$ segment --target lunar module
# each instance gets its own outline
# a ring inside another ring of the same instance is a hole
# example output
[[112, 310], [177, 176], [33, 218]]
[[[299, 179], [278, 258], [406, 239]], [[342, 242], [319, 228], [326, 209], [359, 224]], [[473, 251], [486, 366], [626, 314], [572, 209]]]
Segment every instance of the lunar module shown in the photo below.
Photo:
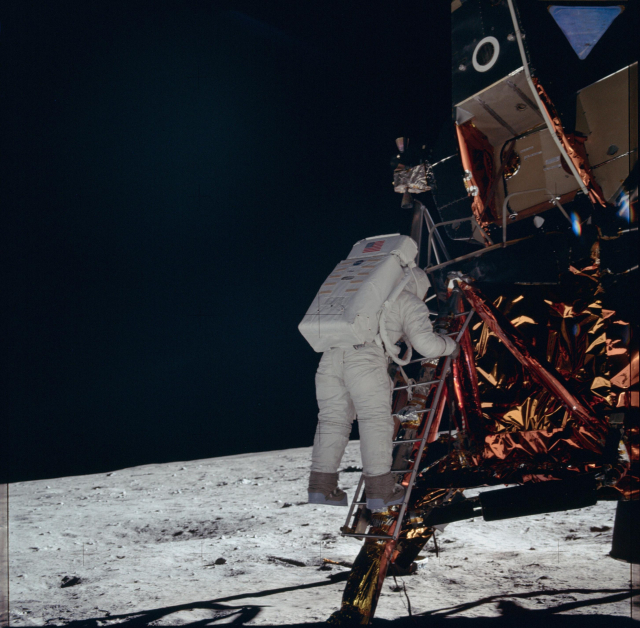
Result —
[[[639, 516], [639, 430], [637, 310], [633, 304], [637, 289], [637, 64], [638, 5], [630, 1], [454, 0], [451, 5], [452, 49], [452, 119], [431, 147], [412, 138], [398, 138], [393, 177], [404, 208], [413, 210], [412, 237], [419, 245], [419, 262], [429, 276], [438, 296], [428, 303], [436, 329], [460, 342], [460, 356], [430, 362], [419, 358], [390, 366], [395, 383], [394, 412], [409, 407], [414, 411], [396, 414], [393, 470], [407, 489], [404, 502], [383, 512], [368, 511], [361, 481], [341, 533], [364, 541], [347, 581], [341, 609], [328, 621], [338, 624], [367, 624], [373, 616], [384, 578], [390, 570], [408, 570], [438, 526], [475, 517], [493, 520], [585, 507], [604, 499], [618, 501], [611, 557], [635, 564], [640, 558], [631, 522]], [[492, 487], [471, 499], [463, 491], [472, 487]]]

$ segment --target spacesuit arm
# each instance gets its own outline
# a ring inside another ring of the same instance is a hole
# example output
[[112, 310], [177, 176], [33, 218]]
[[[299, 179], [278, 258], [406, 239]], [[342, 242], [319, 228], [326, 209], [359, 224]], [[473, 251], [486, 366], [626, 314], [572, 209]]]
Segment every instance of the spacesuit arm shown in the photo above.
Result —
[[434, 333], [429, 316], [429, 311], [425, 303], [412, 294], [405, 292], [399, 302], [403, 335], [407, 337], [413, 348], [426, 358], [431, 358], [450, 355], [456, 348], [457, 344], [452, 338]]

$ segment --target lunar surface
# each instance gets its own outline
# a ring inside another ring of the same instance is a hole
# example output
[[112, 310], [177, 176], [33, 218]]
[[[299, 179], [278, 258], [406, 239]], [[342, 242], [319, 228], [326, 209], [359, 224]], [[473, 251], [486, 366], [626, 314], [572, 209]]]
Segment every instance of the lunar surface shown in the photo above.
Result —
[[[67, 625], [107, 626], [111, 625], [162, 626], [223, 624], [274, 625], [321, 624], [339, 607], [348, 567], [323, 562], [351, 563], [359, 551], [361, 542], [339, 536], [347, 509], [305, 504], [310, 447], [186, 462], [140, 466], [109, 473], [12, 484], [10, 488], [10, 618], [12, 626]], [[479, 519], [451, 524], [437, 534], [437, 554], [432, 540], [422, 552], [415, 575], [385, 581], [376, 616], [376, 624], [403, 624], [402, 618], [429, 626], [518, 625], [532, 617], [537, 625], [583, 625], [597, 619], [600, 626], [636, 625], [631, 619], [630, 566], [609, 557], [616, 503], [604, 501], [585, 509], [489, 523]], [[352, 494], [359, 476], [358, 442], [349, 443], [340, 483]]]

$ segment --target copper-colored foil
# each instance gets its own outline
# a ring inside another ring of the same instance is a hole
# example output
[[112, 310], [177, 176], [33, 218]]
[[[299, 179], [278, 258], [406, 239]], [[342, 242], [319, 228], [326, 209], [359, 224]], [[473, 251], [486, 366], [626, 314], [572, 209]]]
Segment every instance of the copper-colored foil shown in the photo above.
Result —
[[413, 496], [412, 494], [412, 503], [414, 508], [419, 511], [423, 512], [435, 503], [438, 503], [446, 497], [449, 491], [445, 488], [435, 489], [428, 489], [426, 492], [419, 487]]
[[470, 385], [470, 394], [472, 403], [473, 413], [478, 419], [482, 417], [481, 401], [479, 392], [477, 371], [474, 358], [474, 349], [470, 334], [470, 328], [468, 327], [462, 337], [460, 343], [463, 351], [462, 358], [463, 363], [466, 374], [466, 378]]
[[[478, 377], [474, 357], [474, 349], [470, 334], [470, 328], [468, 325], [460, 339], [461, 354], [453, 363], [452, 375], [457, 403], [465, 422], [465, 430], [471, 439], [477, 442], [481, 442], [487, 429], [483, 415], [478, 382]], [[463, 318], [459, 317], [454, 329], [460, 329], [463, 323]], [[460, 300], [458, 308], [461, 312], [469, 307]]]
[[[495, 196], [490, 194], [494, 181], [493, 148], [484, 134], [477, 129], [477, 127], [470, 121], [461, 125], [456, 125], [456, 130], [462, 163], [465, 170], [470, 178], [468, 182], [470, 189], [469, 193], [473, 196], [472, 210], [481, 228], [485, 228], [489, 223], [498, 219], [495, 204]], [[487, 246], [489, 242], [483, 230]]]
[[[367, 539], [355, 560], [343, 593], [341, 609], [333, 615], [329, 623], [342, 625], [352, 623], [368, 624], [373, 616], [388, 567], [396, 550], [396, 542]], [[395, 516], [387, 516], [383, 513], [374, 516], [369, 533], [393, 535], [396, 523]]]
[[612, 361], [618, 358], [618, 363], [622, 362], [624, 365], [620, 370], [620, 363], [616, 373], [610, 380], [612, 387], [622, 389], [618, 397], [617, 407], [638, 407], [638, 390], [631, 390], [632, 386], [637, 389], [639, 381], [639, 354], [637, 350], [633, 351], [631, 356], [626, 348], [613, 346], [614, 343], [607, 341], [607, 354]]
[[[476, 287], [460, 282], [462, 294], [481, 318], [461, 338], [462, 354], [452, 363], [453, 386], [444, 388], [426, 442], [449, 443], [441, 458], [419, 473], [408, 504], [410, 515], [405, 520], [397, 542], [367, 539], [357, 558], [344, 591], [342, 607], [328, 623], [368, 623], [373, 616], [388, 566], [394, 561], [408, 566], [432, 535], [434, 529], [422, 524], [432, 508], [447, 504], [463, 487], [560, 480], [582, 473], [598, 473], [608, 487], [617, 482], [616, 488], [627, 498], [639, 497], [638, 467], [640, 463], [640, 427], [632, 414], [625, 417], [625, 443], [631, 462], [601, 459], [609, 429], [607, 415], [634, 393], [638, 383], [638, 354], [630, 358], [628, 347], [610, 331], [622, 322], [616, 321], [614, 312], [603, 309], [599, 296], [598, 264], [582, 269], [571, 268], [569, 276], [583, 285], [571, 303], [554, 301], [549, 294], [517, 293], [500, 297], [492, 305]], [[441, 418], [452, 394], [463, 422], [457, 435], [438, 434]], [[392, 534], [396, 523], [397, 507], [372, 518], [369, 533]], [[397, 433], [411, 439], [421, 436], [426, 429], [429, 413], [421, 413], [419, 426], [417, 420], [404, 422]], [[432, 406], [437, 386], [417, 390], [411, 404], [418, 411]], [[406, 444], [410, 459], [416, 456], [419, 445]], [[460, 328], [462, 317], [452, 319], [450, 332]], [[443, 364], [432, 375], [439, 379]]]
[[628, 474], [621, 479], [616, 486], [626, 499], [640, 499], [640, 426], [637, 414], [630, 414], [625, 417], [624, 427], [625, 437], [625, 444], [630, 460], [630, 469]]
[[455, 360], [452, 365], [452, 370], [453, 388], [459, 411], [462, 425], [458, 426], [466, 433], [469, 433], [469, 419], [467, 415], [467, 396], [463, 382], [462, 371], [459, 360]]
[[505, 460], [516, 464], [536, 458], [561, 462], [570, 462], [575, 457], [586, 451], [601, 455], [605, 442], [594, 431], [582, 426], [568, 427], [557, 429], [514, 432], [503, 432], [486, 437], [485, 442], [484, 458], [488, 461], [495, 459]]
[[[497, 337], [516, 359], [526, 372], [524, 379], [531, 377], [546, 389], [554, 399], [564, 406], [573, 419], [584, 425], [588, 425], [603, 436], [606, 431], [606, 423], [594, 416], [588, 404], [578, 394], [570, 392], [567, 382], [550, 364], [543, 364], [531, 354], [524, 339], [515, 326], [494, 306], [485, 299], [475, 288], [464, 282], [460, 282], [460, 286], [465, 296], [490, 331]], [[486, 378], [494, 380], [496, 387], [501, 383], [512, 383], [513, 374], [502, 374], [495, 371]], [[524, 428], [524, 419], [519, 425]]]
[[[525, 482], [566, 477], [566, 471], [588, 472], [584, 464], [597, 461], [602, 454], [608, 429], [608, 417], [617, 407], [629, 407], [638, 382], [638, 359], [635, 350], [630, 357], [628, 348], [631, 331], [627, 324], [616, 319], [615, 312], [603, 308], [600, 298], [599, 267], [593, 264], [580, 269], [571, 267], [563, 280], [572, 288], [562, 290], [568, 302], [559, 302], [550, 291], [515, 291], [500, 297], [492, 304], [475, 288], [464, 283], [461, 288], [483, 321], [474, 325], [476, 363], [485, 424], [483, 459], [480, 464], [492, 483], [499, 478]], [[633, 478], [638, 476], [638, 446], [625, 419], [625, 443], [632, 465], [621, 461], [607, 472], [612, 481], [621, 477], [618, 488], [627, 496], [633, 493]], [[439, 470], [448, 478], [452, 470], [450, 462]]]

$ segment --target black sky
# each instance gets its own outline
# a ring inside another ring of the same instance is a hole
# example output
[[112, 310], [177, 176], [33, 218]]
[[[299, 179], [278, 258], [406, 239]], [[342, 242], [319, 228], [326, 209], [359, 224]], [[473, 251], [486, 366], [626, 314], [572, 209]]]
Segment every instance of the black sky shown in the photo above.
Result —
[[4, 447], [11, 481], [109, 470], [131, 465], [311, 445], [316, 413], [313, 377], [318, 359], [296, 329], [323, 278], [359, 238], [390, 232], [408, 232], [411, 218], [392, 191], [389, 162], [397, 135], [432, 139], [450, 114], [449, 2], [382, 3], [65, 1], [6, 2], [0, 13], [1, 95], [3, 108], [2, 217], [7, 352], [2, 376], [8, 425]]

